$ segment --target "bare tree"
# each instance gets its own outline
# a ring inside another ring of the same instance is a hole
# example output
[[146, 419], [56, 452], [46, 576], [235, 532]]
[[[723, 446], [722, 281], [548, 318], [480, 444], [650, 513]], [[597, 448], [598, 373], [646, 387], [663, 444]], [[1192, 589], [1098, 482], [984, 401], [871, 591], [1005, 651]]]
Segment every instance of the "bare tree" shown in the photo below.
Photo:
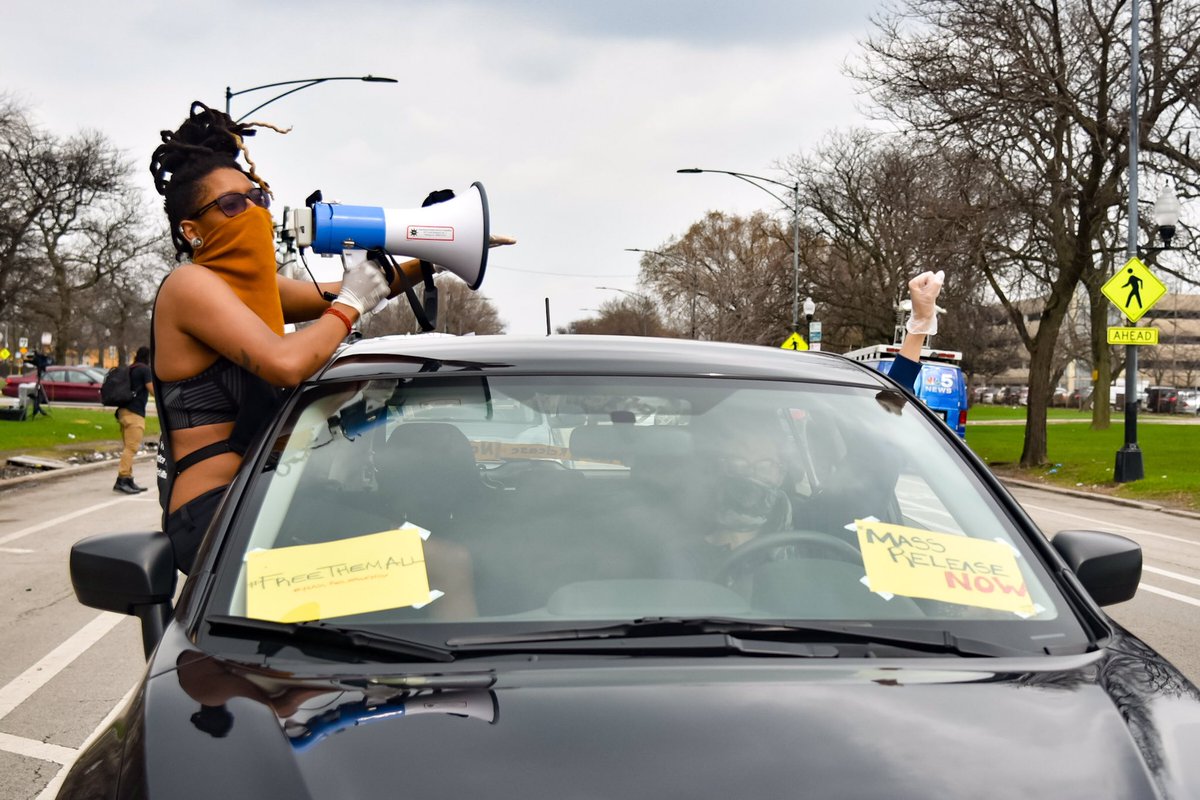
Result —
[[[1120, 214], [1128, 156], [1129, 12], [1124, 0], [1027, 0], [1015, 4], [990, 0], [901, 0], [898, 8], [877, 20], [878, 34], [866, 43], [866, 58], [851, 70], [871, 91], [883, 114], [919, 139], [961, 154], [985, 187], [965, 204], [976, 214], [1004, 209], [1014, 225], [979, 238], [975, 262], [1006, 309], [1030, 355], [1030, 399], [1021, 463], [1027, 467], [1046, 461], [1046, 405], [1051, 392], [1058, 338], [1075, 289], [1095, 267], [1107, 221]], [[1152, 0], [1142, 36], [1145, 53], [1139, 98], [1140, 134], [1147, 170], [1173, 173], [1186, 195], [1196, 195], [1199, 163], [1189, 155], [1186, 141], [1196, 122], [1194, 105], [1200, 86], [1200, 5], [1182, 0]], [[1017, 301], [1036, 297], [1042, 301], [1035, 331], [1031, 329]]]
[[602, 303], [596, 316], [574, 321], [569, 324], [559, 333], [672, 337], [677, 334], [665, 325], [658, 307], [652, 298], [639, 294], [608, 299]]
[[665, 313], [666, 325], [676, 330], [695, 330], [698, 338], [723, 341], [779, 345], [789, 334], [793, 287], [790, 229], [763, 212], [744, 218], [711, 211], [680, 238], [657, 248], [658, 253], [645, 253], [641, 259], [640, 284], [656, 296]]
[[[470, 290], [467, 284], [455, 277], [443, 273], [434, 277], [438, 295], [436, 330], [457, 335], [472, 333], [479, 335], [504, 333], [505, 325], [492, 301], [480, 292]], [[390, 303], [381, 313], [371, 315], [365, 329], [366, 335], [375, 336], [400, 333], [418, 333], [421, 329], [407, 301], [402, 297]], [[419, 296], [422, 290], [416, 289]]]
[[164, 231], [145, 252], [131, 258], [106, 275], [93, 287], [80, 293], [79, 312], [84, 329], [80, 337], [80, 349], [87, 349], [89, 343], [102, 353], [109, 346], [116, 347], [118, 364], [125, 364], [138, 346], [149, 345], [152, 306], [159, 285], [175, 261], [174, 249], [169, 236]]

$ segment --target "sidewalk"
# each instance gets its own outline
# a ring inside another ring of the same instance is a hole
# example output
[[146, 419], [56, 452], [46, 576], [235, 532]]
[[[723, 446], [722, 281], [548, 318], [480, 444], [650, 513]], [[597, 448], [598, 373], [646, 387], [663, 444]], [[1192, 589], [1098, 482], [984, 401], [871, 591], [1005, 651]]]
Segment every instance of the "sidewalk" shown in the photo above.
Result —
[[997, 478], [1006, 485], [1019, 486], [1069, 496], [1099, 501], [1127, 507], [1160, 512], [1171, 515], [1194, 519], [1200, 519], [1200, 512], [1148, 502], [1117, 497], [1099, 492], [1092, 492], [1056, 486], [1052, 484], [1007, 477], [997, 474]]

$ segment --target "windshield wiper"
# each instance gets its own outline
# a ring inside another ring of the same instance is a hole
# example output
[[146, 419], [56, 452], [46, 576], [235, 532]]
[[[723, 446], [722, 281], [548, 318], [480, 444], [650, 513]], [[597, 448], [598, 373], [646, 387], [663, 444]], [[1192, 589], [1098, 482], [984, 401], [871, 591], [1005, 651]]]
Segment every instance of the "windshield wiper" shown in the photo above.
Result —
[[218, 615], [208, 617], [209, 632], [215, 635], [246, 639], [269, 639], [278, 643], [292, 645], [303, 651], [313, 648], [331, 649], [342, 652], [383, 654], [433, 662], [449, 662], [455, 659], [454, 654], [445, 648], [372, 631], [341, 627], [322, 622], [283, 623], [243, 617]]
[[883, 628], [853, 625], [792, 624], [719, 617], [646, 617], [629, 622], [597, 627], [536, 630], [520, 633], [458, 637], [447, 640], [447, 646], [456, 650], [470, 650], [497, 645], [524, 645], [573, 641], [618, 640], [710, 634], [724, 634], [738, 639], [765, 638], [780, 641], [831, 644], [873, 644], [897, 646], [927, 652], [969, 656], [996, 657], [1029, 654], [989, 642], [961, 637], [944, 630], [892, 627]]

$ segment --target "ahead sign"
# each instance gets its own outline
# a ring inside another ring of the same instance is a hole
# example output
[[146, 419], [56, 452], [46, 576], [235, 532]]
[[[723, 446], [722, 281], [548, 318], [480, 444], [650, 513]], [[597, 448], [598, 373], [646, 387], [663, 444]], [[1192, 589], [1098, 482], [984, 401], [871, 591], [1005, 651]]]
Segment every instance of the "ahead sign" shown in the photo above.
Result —
[[1159, 329], [1150, 327], [1108, 327], [1107, 332], [1107, 342], [1111, 345], [1157, 345], [1159, 341]]

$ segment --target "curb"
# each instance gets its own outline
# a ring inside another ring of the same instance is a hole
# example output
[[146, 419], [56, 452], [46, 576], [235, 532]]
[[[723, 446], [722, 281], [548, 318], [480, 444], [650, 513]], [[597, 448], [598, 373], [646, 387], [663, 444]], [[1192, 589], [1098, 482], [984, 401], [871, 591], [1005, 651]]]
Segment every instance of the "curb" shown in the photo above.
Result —
[[[103, 468], [116, 469], [116, 459], [105, 459], [101, 461], [58, 469], [47, 470], [19, 477], [0, 480], [0, 493], [22, 486], [93, 471]], [[154, 457], [155, 453], [145, 453], [134, 456], [135, 462], [144, 460]]]
[[1198, 512], [1102, 494], [1077, 490], [997, 475], [997, 479], [1004, 484], [1045, 491], [1053, 493], [1085, 499], [1094, 500], [1144, 510], [1154, 511], [1192, 519], [1200, 519], [1200, 512]]

